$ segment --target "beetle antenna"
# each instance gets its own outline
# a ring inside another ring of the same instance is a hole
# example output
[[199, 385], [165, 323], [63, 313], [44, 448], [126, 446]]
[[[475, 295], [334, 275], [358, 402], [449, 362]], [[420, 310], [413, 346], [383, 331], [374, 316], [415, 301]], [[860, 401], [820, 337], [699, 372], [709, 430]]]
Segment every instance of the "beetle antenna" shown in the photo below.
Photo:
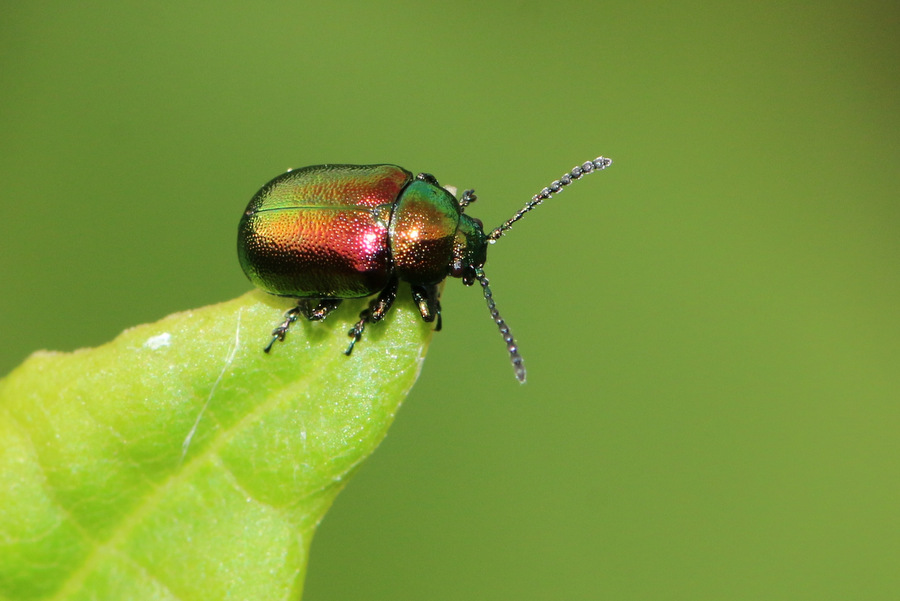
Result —
[[601, 156], [591, 161], [586, 162], [579, 166], [574, 167], [571, 171], [563, 175], [560, 179], [556, 180], [532, 197], [530, 201], [511, 218], [491, 232], [487, 237], [491, 243], [495, 242], [508, 230], [527, 213], [555, 194], [560, 192], [567, 186], [584, 175], [607, 168], [613, 160]]
[[519, 353], [517, 344], [514, 339], [509, 328], [504, 320], [500, 315], [492, 296], [492, 292], [489, 286], [489, 281], [482, 268], [476, 267], [474, 271], [475, 277], [482, 286], [484, 297], [492, 317], [505, 341], [512, 365], [515, 372], [516, 379], [521, 383], [525, 383], [526, 379], [526, 372], [523, 358]]

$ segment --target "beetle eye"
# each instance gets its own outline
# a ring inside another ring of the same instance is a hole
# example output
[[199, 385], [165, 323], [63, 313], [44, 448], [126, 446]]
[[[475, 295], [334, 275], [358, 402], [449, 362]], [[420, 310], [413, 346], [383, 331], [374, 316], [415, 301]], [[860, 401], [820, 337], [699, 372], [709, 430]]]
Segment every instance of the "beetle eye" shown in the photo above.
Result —
[[483, 232], [483, 221], [478, 218], [473, 218], [474, 223], [475, 222], [479, 229], [481, 229]]

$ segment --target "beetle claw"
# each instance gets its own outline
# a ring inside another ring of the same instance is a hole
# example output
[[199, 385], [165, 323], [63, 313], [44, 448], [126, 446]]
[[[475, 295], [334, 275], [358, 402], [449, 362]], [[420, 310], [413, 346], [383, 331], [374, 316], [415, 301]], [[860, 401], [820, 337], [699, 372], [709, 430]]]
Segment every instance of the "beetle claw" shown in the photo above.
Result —
[[361, 339], [365, 326], [367, 320], [367, 316], [364, 316], [349, 330], [348, 334], [352, 339], [348, 347], [344, 352], [345, 356], [350, 356], [357, 342]]

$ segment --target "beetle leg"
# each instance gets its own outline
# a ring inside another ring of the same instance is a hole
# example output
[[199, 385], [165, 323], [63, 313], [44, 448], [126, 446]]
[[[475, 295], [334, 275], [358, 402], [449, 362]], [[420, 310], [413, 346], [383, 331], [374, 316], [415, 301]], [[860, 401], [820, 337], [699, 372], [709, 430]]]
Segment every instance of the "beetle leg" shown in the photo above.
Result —
[[458, 201], [461, 211], [463, 211], [470, 204], [477, 200], [474, 189], [465, 190], [465, 191]]
[[437, 317], [437, 324], [434, 331], [440, 331], [442, 327], [441, 308], [439, 298], [439, 291], [437, 285], [432, 285], [424, 286], [418, 285], [412, 287], [412, 295], [424, 322], [433, 322]]
[[297, 320], [298, 316], [301, 312], [304, 312], [303, 303], [305, 299], [299, 299], [297, 306], [293, 307], [286, 312], [284, 321], [275, 328], [272, 332], [273, 338], [264, 349], [264, 352], [269, 353], [272, 347], [276, 341], [283, 341], [288, 330], [291, 324]]
[[440, 299], [440, 290], [437, 284], [435, 284], [429, 287], [429, 292], [434, 304], [437, 318], [437, 323], [434, 331], [441, 331], [442, 327], [442, 317]]
[[323, 320], [335, 309], [341, 304], [342, 299], [332, 298], [322, 298], [315, 307], [311, 307], [310, 299], [302, 299], [297, 303], [301, 311], [306, 318], [311, 321], [319, 321]]
[[385, 289], [371, 302], [369, 307], [361, 312], [359, 321], [349, 330], [348, 334], [352, 339], [344, 355], [350, 356], [356, 343], [361, 339], [366, 323], [375, 323], [383, 319], [385, 315], [392, 305], [397, 296], [398, 282], [397, 277], [392, 277]]
[[320, 300], [314, 308], [311, 304], [311, 299], [307, 298], [302, 298], [297, 300], [297, 305], [293, 307], [286, 312], [284, 321], [275, 328], [272, 332], [273, 338], [263, 350], [268, 354], [276, 341], [283, 341], [289, 328], [298, 318], [301, 314], [311, 321], [321, 321], [329, 314], [341, 304], [342, 299], [325, 298]]

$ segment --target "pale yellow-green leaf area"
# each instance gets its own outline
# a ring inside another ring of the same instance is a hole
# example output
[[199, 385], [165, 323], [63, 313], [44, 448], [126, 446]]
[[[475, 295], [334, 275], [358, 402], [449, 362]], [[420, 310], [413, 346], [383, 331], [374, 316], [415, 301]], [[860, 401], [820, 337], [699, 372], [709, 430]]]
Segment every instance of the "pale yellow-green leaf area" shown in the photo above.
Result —
[[350, 339], [345, 335], [366, 301], [348, 301], [323, 323], [296, 322], [283, 342], [276, 343], [269, 355], [262, 350], [290, 302], [255, 291], [228, 302], [178, 314], [128, 330], [106, 345], [69, 353], [37, 352], [0, 382], [0, 600], [122, 599], [143, 600], [300, 599], [310, 542], [316, 526], [353, 469], [377, 447], [419, 372], [432, 327], [422, 321], [411, 302], [398, 302], [383, 323], [370, 325], [350, 358], [342, 354]]

